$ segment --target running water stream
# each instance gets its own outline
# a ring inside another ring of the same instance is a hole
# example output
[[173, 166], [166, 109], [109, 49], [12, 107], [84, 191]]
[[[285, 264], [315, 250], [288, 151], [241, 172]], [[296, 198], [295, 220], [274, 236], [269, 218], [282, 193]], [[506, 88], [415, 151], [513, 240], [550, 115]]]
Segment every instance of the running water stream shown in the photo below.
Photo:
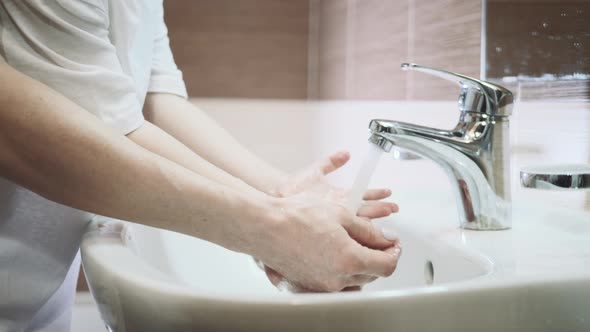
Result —
[[368, 143], [368, 148], [365, 159], [359, 171], [352, 187], [349, 193], [347, 204], [347, 208], [351, 211], [357, 211], [363, 203], [363, 196], [369, 184], [370, 180], [383, 153], [383, 149], [372, 143]]

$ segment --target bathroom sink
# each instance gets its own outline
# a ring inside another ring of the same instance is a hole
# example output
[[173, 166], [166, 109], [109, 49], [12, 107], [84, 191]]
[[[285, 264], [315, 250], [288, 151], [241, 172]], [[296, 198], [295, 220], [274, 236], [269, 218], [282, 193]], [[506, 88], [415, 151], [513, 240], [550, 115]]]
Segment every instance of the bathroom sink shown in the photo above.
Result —
[[514, 229], [501, 231], [472, 231], [459, 229], [453, 199], [407, 193], [396, 199], [404, 207], [398, 215], [379, 221], [383, 226], [394, 229], [402, 240], [404, 251], [397, 270], [391, 277], [373, 282], [361, 291], [326, 294], [294, 294], [279, 291], [269, 283], [252, 258], [191, 237], [107, 218], [97, 218], [89, 228], [82, 243], [83, 264], [88, 281], [103, 318], [113, 331], [415, 331], [589, 331], [590, 326], [590, 218], [588, 214], [557, 210], [523, 202], [514, 206]]

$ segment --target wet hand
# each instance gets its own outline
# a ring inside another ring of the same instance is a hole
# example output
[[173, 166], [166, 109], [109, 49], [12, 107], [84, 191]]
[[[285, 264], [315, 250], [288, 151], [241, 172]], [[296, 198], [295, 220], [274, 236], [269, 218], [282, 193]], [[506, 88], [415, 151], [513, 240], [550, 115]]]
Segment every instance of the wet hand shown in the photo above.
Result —
[[281, 288], [296, 292], [319, 291], [338, 291], [357, 288], [378, 278], [391, 275], [395, 270], [401, 251], [399, 240], [387, 240], [380, 230], [367, 219], [359, 217], [330, 200], [312, 199], [305, 195], [296, 195], [282, 200], [282, 211], [286, 217], [283, 221], [277, 224], [266, 237], [263, 250], [257, 255], [264, 264], [264, 269], [272, 283]]
[[[285, 181], [277, 187], [275, 191], [279, 197], [286, 197], [301, 194], [318, 197], [325, 199], [329, 199], [342, 205], [346, 205], [348, 197], [348, 190], [334, 187], [327, 182], [326, 176], [344, 166], [350, 159], [350, 153], [341, 151], [333, 154], [327, 158], [296, 174]], [[384, 202], [382, 200], [391, 196], [391, 191], [388, 189], [370, 189], [365, 192], [363, 197], [364, 203], [355, 213], [360, 217], [372, 219], [385, 217], [400, 210], [398, 205], [392, 202]]]

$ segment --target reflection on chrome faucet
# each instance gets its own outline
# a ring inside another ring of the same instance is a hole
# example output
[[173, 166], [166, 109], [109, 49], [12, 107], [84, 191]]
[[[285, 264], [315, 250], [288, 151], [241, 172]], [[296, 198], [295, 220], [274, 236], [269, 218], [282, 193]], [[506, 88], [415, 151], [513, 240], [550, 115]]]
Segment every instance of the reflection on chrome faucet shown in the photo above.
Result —
[[411, 64], [403, 64], [402, 69], [421, 71], [459, 83], [461, 90], [459, 100], [460, 120], [453, 130], [443, 130], [389, 120], [371, 120], [369, 127], [371, 134], [370, 141], [388, 152], [395, 146], [432, 160], [442, 167], [450, 178], [459, 210], [460, 226], [467, 229], [486, 230], [497, 230], [511, 228], [510, 166], [509, 153], [509, 118], [512, 109], [513, 97], [511, 92], [500, 86], [461, 75]]

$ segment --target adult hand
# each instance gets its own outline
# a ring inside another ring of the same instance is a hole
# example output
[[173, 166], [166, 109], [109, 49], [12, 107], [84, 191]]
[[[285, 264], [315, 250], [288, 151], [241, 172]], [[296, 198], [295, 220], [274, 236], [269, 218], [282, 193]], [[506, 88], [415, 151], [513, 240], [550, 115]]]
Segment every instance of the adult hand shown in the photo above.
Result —
[[[344, 166], [350, 159], [350, 154], [346, 152], [337, 152], [327, 158], [296, 174], [285, 181], [281, 185], [277, 187], [275, 191], [279, 197], [287, 197], [295, 195], [306, 196], [310, 199], [314, 197], [324, 200], [327, 199], [344, 206], [347, 202], [348, 196], [348, 190], [334, 187], [327, 182], [326, 176]], [[356, 216], [367, 218], [379, 218], [388, 216], [393, 213], [397, 212], [399, 209], [395, 203], [383, 202], [381, 200], [390, 196], [392, 192], [388, 189], [372, 189], [365, 192], [363, 198], [366, 202], [356, 212]], [[261, 268], [266, 272], [267, 276], [272, 283], [279, 288], [294, 292], [309, 292], [314, 290], [305, 287], [298, 283], [290, 281], [280, 273], [258, 261]], [[396, 264], [401, 250], [401, 246], [398, 240], [393, 240], [393, 247], [397, 253]], [[343, 288], [342, 290], [357, 290], [361, 288], [361, 285], [356, 285]], [[372, 281], [377, 277], [365, 278], [366, 283]], [[372, 249], [380, 249], [377, 247], [371, 247], [370, 243], [363, 244]], [[367, 219], [365, 223], [371, 223]]]
[[[278, 186], [275, 191], [279, 197], [286, 197], [298, 194], [305, 194], [333, 200], [338, 203], [345, 205], [348, 198], [348, 190], [334, 187], [327, 182], [326, 176], [344, 166], [350, 159], [350, 153], [342, 151], [333, 154], [327, 158], [314, 164], [313, 165], [289, 178]], [[396, 203], [380, 201], [392, 195], [389, 189], [380, 188], [382, 189], [370, 189], [365, 192], [363, 198], [366, 202], [356, 212], [358, 216], [372, 219], [377, 218], [385, 217], [400, 210]]]
[[280, 199], [278, 208], [280, 212], [279, 221], [266, 231], [266, 239], [258, 244], [254, 254], [265, 264], [269, 277], [273, 283], [278, 284], [286, 282], [290, 290], [301, 291], [338, 291], [351, 287], [361, 286], [374, 280], [378, 277], [390, 276], [395, 270], [401, 251], [399, 241], [386, 239], [378, 228], [367, 219], [356, 216], [345, 208], [331, 200], [321, 199], [303, 194]]

